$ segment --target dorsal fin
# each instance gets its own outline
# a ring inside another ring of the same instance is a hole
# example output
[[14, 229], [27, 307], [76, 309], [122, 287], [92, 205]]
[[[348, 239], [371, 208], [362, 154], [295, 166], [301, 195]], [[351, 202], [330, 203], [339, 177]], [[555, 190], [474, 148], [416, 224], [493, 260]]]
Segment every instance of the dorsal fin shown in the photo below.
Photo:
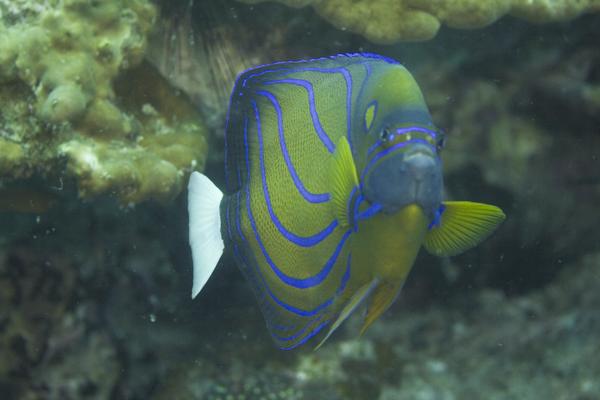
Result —
[[332, 158], [332, 165], [330, 169], [330, 176], [332, 187], [331, 194], [335, 215], [341, 227], [348, 227], [350, 223], [348, 212], [348, 203], [353, 191], [359, 184], [353, 157], [349, 144], [345, 136], [341, 136], [338, 142]]

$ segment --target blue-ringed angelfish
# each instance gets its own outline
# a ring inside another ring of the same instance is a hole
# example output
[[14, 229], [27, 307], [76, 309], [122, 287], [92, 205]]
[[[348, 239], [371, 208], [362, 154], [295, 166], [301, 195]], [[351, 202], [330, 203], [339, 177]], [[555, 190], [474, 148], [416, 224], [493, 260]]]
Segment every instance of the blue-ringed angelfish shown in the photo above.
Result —
[[444, 257], [458, 254], [476, 245], [492, 233], [506, 216], [495, 206], [463, 201], [442, 201], [443, 183], [440, 153], [444, 145], [444, 134], [434, 126], [420, 89], [411, 74], [396, 61], [375, 54], [345, 54], [320, 59], [276, 63], [251, 69], [239, 75], [232, 92], [227, 124], [225, 157], [226, 183], [225, 195], [204, 175], [194, 171], [189, 184], [190, 242], [194, 265], [192, 298], [198, 294], [213, 271], [225, 248], [231, 250], [240, 268], [253, 288], [272, 336], [281, 349], [293, 349], [319, 334], [321, 345], [342, 322], [361, 304], [367, 304], [362, 333], [393, 303], [404, 283], [421, 246], [434, 255]]

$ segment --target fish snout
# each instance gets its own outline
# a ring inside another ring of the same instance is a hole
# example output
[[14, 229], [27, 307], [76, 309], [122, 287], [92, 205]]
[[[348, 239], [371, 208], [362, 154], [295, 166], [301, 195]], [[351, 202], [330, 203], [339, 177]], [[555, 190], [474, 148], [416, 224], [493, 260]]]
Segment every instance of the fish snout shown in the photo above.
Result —
[[366, 196], [370, 201], [381, 204], [384, 212], [392, 213], [410, 204], [417, 204], [428, 214], [433, 214], [441, 202], [443, 181], [441, 163], [440, 159], [429, 149], [423, 146], [384, 161], [370, 174], [366, 187]]
[[413, 154], [408, 154], [405, 158], [404, 163], [406, 163], [406, 168], [409, 175], [417, 182], [425, 182], [429, 179], [433, 178], [436, 173], [437, 168], [436, 161], [433, 155], [422, 152], [417, 152]]

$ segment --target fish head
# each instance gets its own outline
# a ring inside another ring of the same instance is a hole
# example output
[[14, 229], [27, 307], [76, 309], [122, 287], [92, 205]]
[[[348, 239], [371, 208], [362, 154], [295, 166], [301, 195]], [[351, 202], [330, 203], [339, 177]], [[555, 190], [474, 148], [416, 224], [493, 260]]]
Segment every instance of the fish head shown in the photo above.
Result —
[[442, 201], [443, 186], [442, 163], [440, 155], [445, 140], [443, 132], [434, 128], [416, 125], [396, 124], [384, 124], [378, 133], [378, 138], [367, 150], [366, 162], [361, 174], [361, 180], [363, 187], [363, 194], [367, 200], [373, 204], [379, 204], [384, 213], [394, 213], [413, 203], [420, 206], [428, 217], [433, 219]]

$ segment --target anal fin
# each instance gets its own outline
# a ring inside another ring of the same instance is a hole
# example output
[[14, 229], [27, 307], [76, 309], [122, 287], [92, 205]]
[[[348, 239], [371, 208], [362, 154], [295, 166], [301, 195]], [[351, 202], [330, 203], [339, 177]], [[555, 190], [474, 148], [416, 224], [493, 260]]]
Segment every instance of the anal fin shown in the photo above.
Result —
[[363, 335], [372, 323], [391, 306], [401, 291], [404, 281], [396, 283], [381, 282], [374, 290], [369, 303], [364, 321], [360, 331], [360, 335]]
[[338, 316], [338, 317], [332, 325], [326, 335], [321, 341], [315, 348], [315, 350], [319, 349], [331, 335], [349, 316], [366, 298], [368, 298], [373, 291], [379, 283], [379, 279], [375, 278], [373, 280], [360, 288], [355, 293], [344, 307]]

